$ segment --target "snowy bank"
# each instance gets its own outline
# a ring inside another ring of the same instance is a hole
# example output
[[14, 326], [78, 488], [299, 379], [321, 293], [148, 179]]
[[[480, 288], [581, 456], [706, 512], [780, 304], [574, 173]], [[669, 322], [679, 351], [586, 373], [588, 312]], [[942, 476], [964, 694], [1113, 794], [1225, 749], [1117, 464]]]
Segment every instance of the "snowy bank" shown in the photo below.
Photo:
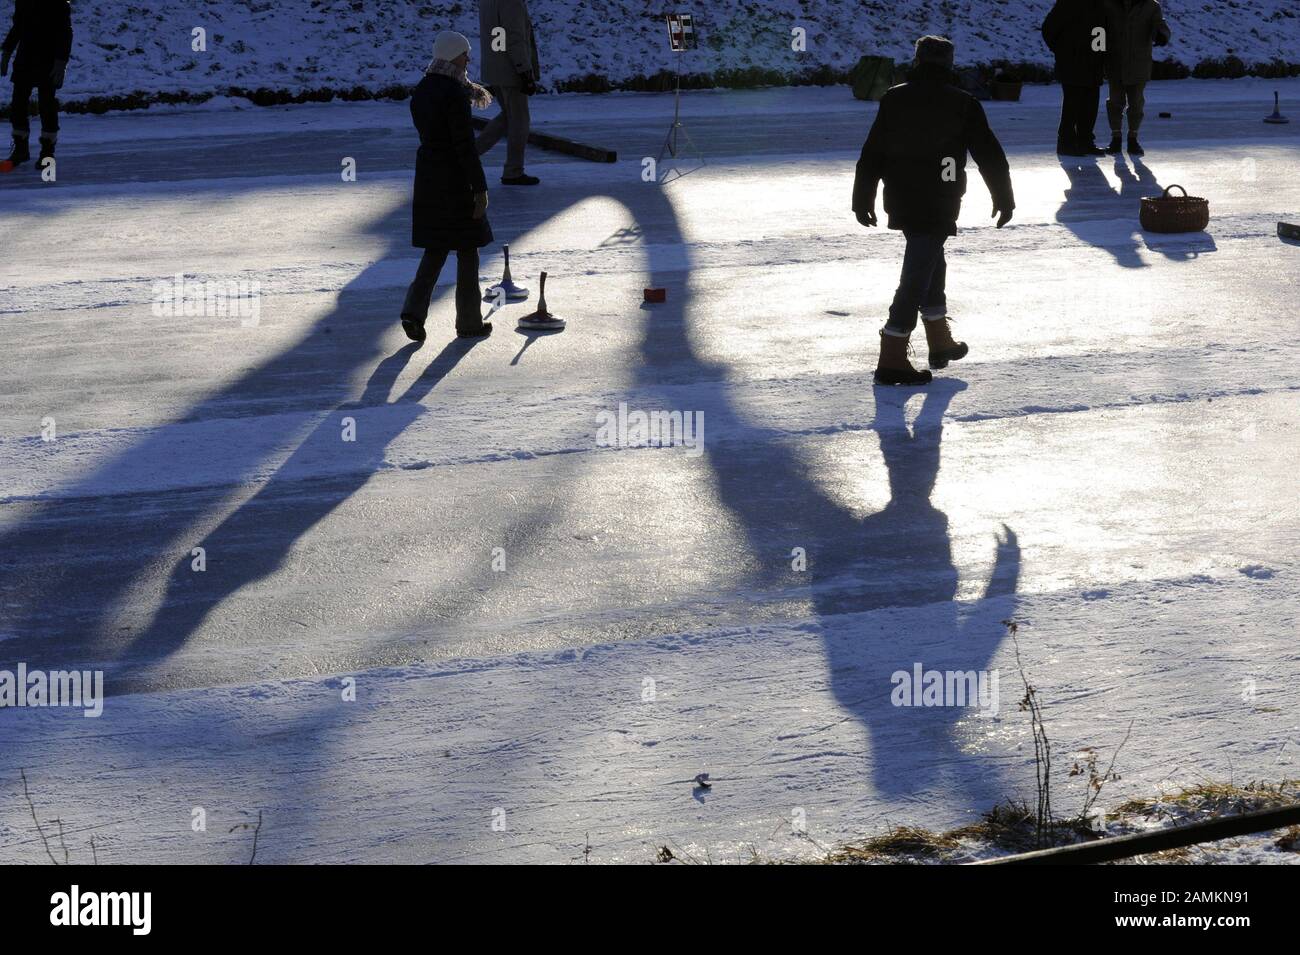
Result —
[[[361, 97], [410, 84], [427, 63], [434, 33], [449, 26], [478, 41], [477, 5], [470, 0], [433, 0], [421, 3], [392, 0], [328, 0], [231, 3], [164, 0], [141, 6], [118, 0], [76, 3], [74, 54], [63, 96], [69, 103], [108, 97], [113, 108], [159, 96], [207, 96], [236, 90]], [[719, 77], [721, 85], [820, 74], [841, 76], [864, 54], [884, 54], [906, 62], [917, 35], [937, 31], [955, 39], [960, 65], [1006, 61], [1051, 65], [1038, 30], [1052, 0], [868, 0], [862, 3], [845, 0], [721, 0], [695, 11], [702, 46], [682, 57], [683, 72]], [[660, 8], [625, 0], [533, 0], [530, 6], [539, 39], [544, 83], [553, 88], [599, 88], [632, 84], [674, 67]], [[1289, 0], [1242, 0], [1229, 6], [1171, 1], [1164, 5], [1175, 36], [1160, 53], [1190, 68], [1206, 59], [1236, 56], [1248, 66], [1277, 60], [1294, 62], [1300, 49], [1300, 14]], [[806, 50], [795, 53], [791, 41], [796, 27], [806, 31]], [[195, 50], [194, 31], [203, 30], [204, 49]]]

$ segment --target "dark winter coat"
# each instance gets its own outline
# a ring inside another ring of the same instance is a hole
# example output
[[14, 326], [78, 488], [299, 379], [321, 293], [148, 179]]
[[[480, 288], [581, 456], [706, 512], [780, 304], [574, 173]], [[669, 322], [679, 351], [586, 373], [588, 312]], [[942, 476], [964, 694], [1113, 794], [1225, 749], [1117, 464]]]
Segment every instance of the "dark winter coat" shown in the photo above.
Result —
[[475, 148], [469, 91], [452, 77], [427, 73], [415, 89], [409, 106], [421, 141], [417, 156], [412, 227], [412, 244], [417, 247], [450, 250], [483, 247], [494, 240], [487, 218], [473, 219], [474, 194], [488, 191], [485, 174]]
[[[884, 208], [891, 229], [939, 232], [954, 236], [967, 181], [965, 166], [968, 151], [978, 165], [979, 171], [999, 208], [1014, 209], [1014, 199], [1008, 163], [1004, 151], [988, 124], [983, 108], [975, 97], [950, 84], [954, 74], [942, 67], [919, 66], [910, 81], [885, 92], [857, 165], [853, 197], [854, 212], [873, 210], [878, 183], [884, 181]], [[950, 168], [956, 175], [944, 175]]]
[[1100, 86], [1103, 80], [1104, 47], [1094, 50], [1093, 46], [1100, 46], [1093, 31], [1103, 31], [1106, 23], [1104, 0], [1057, 0], [1041, 27], [1043, 39], [1054, 55], [1056, 79], [1063, 85], [1084, 86]]
[[1169, 42], [1171, 31], [1157, 0], [1105, 0], [1107, 35], [1106, 74], [1108, 79], [1125, 84], [1145, 83], [1150, 80], [1152, 73], [1152, 44], [1163, 45]]
[[73, 39], [69, 0], [15, 0], [13, 25], [4, 39], [2, 47], [4, 54], [14, 54], [11, 76], [15, 85], [37, 86], [47, 82], [55, 61], [67, 62], [70, 57]]

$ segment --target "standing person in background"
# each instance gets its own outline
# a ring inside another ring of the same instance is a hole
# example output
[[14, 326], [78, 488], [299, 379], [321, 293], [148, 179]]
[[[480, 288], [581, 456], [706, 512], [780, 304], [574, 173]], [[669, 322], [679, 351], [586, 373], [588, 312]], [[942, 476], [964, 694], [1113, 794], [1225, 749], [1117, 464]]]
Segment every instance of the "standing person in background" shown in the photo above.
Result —
[[13, 23], [0, 48], [0, 76], [6, 75], [13, 57], [13, 95], [10, 114], [13, 142], [11, 153], [1, 166], [7, 171], [29, 160], [30, 123], [28, 105], [33, 89], [38, 92], [41, 123], [39, 166], [54, 155], [59, 125], [57, 90], [62, 87], [73, 41], [69, 0], [15, 0]]
[[903, 231], [906, 242], [900, 281], [880, 337], [880, 356], [873, 380], [880, 385], [923, 385], [931, 382], [931, 371], [914, 369], [906, 355], [919, 310], [925, 327], [930, 368], [940, 369], [968, 354], [967, 344], [952, 339], [946, 307], [945, 240], [957, 233], [956, 223], [966, 186], [965, 162], [969, 151], [993, 197], [993, 212], [999, 229], [1012, 219], [1014, 199], [1008, 162], [977, 98], [955, 86], [953, 43], [943, 37], [922, 36], [915, 44], [915, 67], [908, 82], [885, 92], [857, 165], [852, 206], [859, 223], [872, 228], [878, 223], [874, 209], [877, 186], [884, 179], [884, 206], [889, 228]]
[[1127, 105], [1128, 121], [1127, 149], [1130, 155], [1141, 156], [1145, 152], [1136, 138], [1144, 115], [1145, 97], [1144, 90], [1152, 75], [1153, 45], [1164, 46], [1170, 41], [1171, 32], [1157, 0], [1105, 0], [1106, 24], [1106, 74], [1109, 85], [1107, 111], [1112, 138], [1106, 151], [1115, 155], [1121, 152], [1122, 119]]
[[1105, 12], [1102, 0], [1057, 0], [1041, 27], [1042, 36], [1055, 57], [1055, 75], [1062, 88], [1062, 112], [1058, 129], [1057, 154], [1071, 156], [1105, 155], [1105, 151], [1096, 145], [1094, 129], [1099, 109], [1100, 93], [1103, 77], [1105, 40]]
[[490, 93], [467, 77], [471, 46], [464, 35], [446, 30], [436, 37], [432, 60], [412, 95], [410, 110], [420, 138], [415, 177], [412, 224], [412, 244], [425, 250], [405, 299], [401, 315], [402, 328], [413, 341], [425, 340], [425, 322], [433, 289], [450, 252], [457, 256], [456, 329], [459, 338], [484, 337], [492, 332], [492, 325], [482, 321], [478, 250], [494, 240], [486, 215], [488, 195], [484, 171], [474, 146], [471, 105], [485, 109], [491, 102]]
[[507, 156], [501, 180], [504, 185], [537, 185], [541, 180], [525, 173], [525, 152], [530, 126], [529, 97], [537, 92], [540, 68], [533, 28], [525, 0], [479, 0], [480, 45], [483, 78], [500, 104], [501, 112], [488, 123], [477, 140], [477, 151], [481, 156], [500, 140], [504, 133], [507, 137]]

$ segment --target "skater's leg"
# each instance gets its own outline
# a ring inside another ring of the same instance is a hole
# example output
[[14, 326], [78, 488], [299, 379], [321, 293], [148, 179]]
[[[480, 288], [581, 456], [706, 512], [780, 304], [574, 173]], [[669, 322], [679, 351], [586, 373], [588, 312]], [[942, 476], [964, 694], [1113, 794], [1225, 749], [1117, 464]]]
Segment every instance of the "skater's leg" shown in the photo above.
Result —
[[1130, 135], [1135, 137], [1142, 124], [1145, 111], [1145, 83], [1125, 85], [1125, 92], [1127, 103], [1128, 125]]
[[952, 338], [946, 307], [946, 262], [941, 245], [921, 311], [928, 347], [928, 360], [931, 368], [939, 369], [947, 366], [950, 362], [965, 357], [968, 352], [967, 343], [957, 341]]
[[30, 136], [30, 118], [28, 114], [28, 108], [32, 91], [32, 87], [24, 83], [15, 82], [13, 86], [12, 98], [10, 110], [10, 120], [13, 138], [17, 141], [27, 142]]
[[1100, 84], [1079, 87], [1076, 117], [1078, 142], [1085, 148], [1095, 146], [1095, 124], [1098, 116], [1100, 95]]
[[502, 92], [508, 105], [507, 112], [508, 139], [507, 146], [507, 157], [502, 176], [503, 179], [517, 178], [525, 175], [525, 155], [530, 126], [529, 98], [520, 88], [503, 88]]
[[906, 244], [899, 285], [889, 312], [889, 318], [885, 327], [886, 334], [906, 339], [915, 328], [918, 311], [927, 295], [935, 269], [942, 256], [942, 249], [947, 236], [942, 234], [909, 231], [905, 233]]
[[422, 324], [426, 318], [434, 286], [447, 258], [448, 252], [444, 250], [426, 249], [417, 268], [416, 274], [408, 290], [401, 313], [403, 320], [409, 319]]
[[476, 140], [476, 152], [481, 156], [497, 144], [506, 132], [508, 121], [507, 112], [508, 106], [500, 88], [492, 87], [491, 92], [499, 107], [499, 111], [487, 124], [479, 134]]
[[1084, 139], [1081, 132], [1083, 118], [1086, 111], [1086, 99], [1089, 87], [1070, 84], [1063, 87], [1062, 117], [1058, 130], [1058, 151], [1066, 154], [1077, 153], [1080, 147], [1090, 143], [1091, 139]]
[[1125, 85], [1117, 80], [1111, 79], [1108, 85], [1108, 96], [1106, 104], [1108, 121], [1113, 136], [1119, 136], [1122, 131], [1122, 123], [1125, 100]]
[[52, 83], [45, 83], [38, 86], [39, 104], [39, 109], [41, 121], [41, 132], [40, 139], [42, 147], [41, 153], [42, 157], [53, 155], [59, 129], [59, 107], [56, 89]]
[[15, 138], [27, 139], [30, 134], [30, 119], [28, 115], [28, 107], [32, 91], [32, 87], [16, 81], [13, 86], [10, 116], [12, 132]]
[[1062, 83], [1062, 100], [1060, 121], [1058, 125], [1058, 132], [1057, 141], [1059, 147], [1070, 141], [1074, 133], [1073, 87]]
[[474, 332], [482, 327], [481, 301], [481, 291], [479, 283], [479, 251], [475, 246], [457, 250], [457, 279], [455, 300], [456, 304], [456, 332]]
[[921, 313], [923, 317], [934, 317], [946, 315], [946, 260], [943, 247], [943, 240], [948, 237], [942, 236], [931, 274], [927, 290], [921, 301]]
[[1144, 156], [1144, 150], [1137, 138], [1138, 131], [1141, 126], [1144, 115], [1145, 98], [1144, 93], [1145, 83], [1139, 83], [1125, 86], [1128, 106], [1128, 128], [1127, 150], [1131, 156]]

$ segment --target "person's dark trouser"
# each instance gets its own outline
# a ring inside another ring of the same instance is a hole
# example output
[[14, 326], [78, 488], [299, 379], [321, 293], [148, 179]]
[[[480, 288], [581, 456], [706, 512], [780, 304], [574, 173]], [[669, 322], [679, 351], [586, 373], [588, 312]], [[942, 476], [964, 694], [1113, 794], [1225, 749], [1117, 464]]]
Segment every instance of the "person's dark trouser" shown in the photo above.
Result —
[[1121, 122], [1127, 104], [1129, 135], [1135, 135], [1141, 126], [1144, 115], [1145, 99], [1144, 91], [1146, 83], [1126, 84], [1112, 80], [1109, 84], [1109, 93], [1107, 103], [1108, 120], [1112, 132], [1117, 134], [1121, 132]]
[[488, 122], [476, 140], [476, 149], [480, 157], [500, 140], [503, 134], [507, 136], [507, 155], [503, 170], [503, 178], [512, 178], [525, 175], [525, 153], [530, 127], [529, 97], [518, 87], [494, 87], [490, 89], [502, 110]]
[[904, 230], [906, 244], [899, 286], [890, 309], [885, 331], [901, 337], [909, 336], [916, 326], [918, 309], [926, 318], [938, 318], [946, 315], [946, 262], [944, 256], [944, 245], [949, 236], [945, 233], [918, 232]]
[[1094, 145], [1095, 141], [1094, 129], [1099, 110], [1100, 93], [1101, 85], [1063, 85], [1062, 90], [1063, 94], [1061, 120], [1058, 129], [1058, 140], [1063, 143], [1086, 146]]
[[58, 102], [55, 88], [52, 83], [29, 84], [25, 83], [14, 83], [10, 116], [13, 135], [17, 138], [30, 138], [30, 119], [28, 115], [28, 106], [33, 89], [37, 89], [39, 100], [39, 108], [42, 130], [42, 138], [51, 141], [56, 140], [59, 127]]
[[[470, 247], [456, 251], [457, 264], [456, 303], [456, 330], [461, 331], [474, 331], [482, 325], [479, 279], [479, 253], [477, 248]], [[426, 318], [433, 290], [449, 254], [446, 250], [426, 249], [419, 264], [415, 277], [408, 290], [402, 310], [402, 317], [422, 321]]]

